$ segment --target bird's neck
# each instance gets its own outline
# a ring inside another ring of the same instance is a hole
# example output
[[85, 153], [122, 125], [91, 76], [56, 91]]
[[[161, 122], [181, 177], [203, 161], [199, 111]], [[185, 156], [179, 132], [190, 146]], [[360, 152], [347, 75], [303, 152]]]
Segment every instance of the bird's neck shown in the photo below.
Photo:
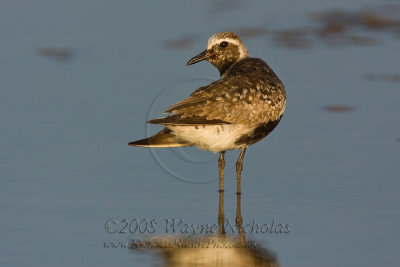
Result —
[[241, 58], [236, 61], [224, 62], [224, 64], [216, 65], [214, 65], [218, 68], [221, 77], [225, 77], [230, 71], [233, 67], [235, 65], [239, 62], [245, 58]]

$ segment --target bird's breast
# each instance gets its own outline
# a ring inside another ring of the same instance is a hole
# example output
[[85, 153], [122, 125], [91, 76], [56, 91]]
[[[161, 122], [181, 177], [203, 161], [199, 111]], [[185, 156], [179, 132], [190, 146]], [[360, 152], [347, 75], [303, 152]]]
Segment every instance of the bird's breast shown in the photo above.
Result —
[[192, 144], [197, 147], [201, 149], [209, 150], [215, 153], [217, 152], [229, 150], [234, 149], [239, 149], [246, 146], [245, 144], [237, 144], [236, 141], [241, 138], [241, 136], [249, 134], [254, 130], [254, 128], [244, 124], [227, 124], [223, 125], [197, 125], [193, 126], [183, 125], [167, 125], [166, 127], [170, 129], [174, 135], [176, 135], [178, 139], [181, 139]]

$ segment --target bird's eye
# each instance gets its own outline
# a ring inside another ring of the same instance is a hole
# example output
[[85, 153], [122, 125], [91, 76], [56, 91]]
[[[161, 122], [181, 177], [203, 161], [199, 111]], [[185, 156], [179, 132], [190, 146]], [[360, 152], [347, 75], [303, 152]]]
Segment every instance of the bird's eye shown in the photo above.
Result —
[[228, 46], [228, 42], [224, 41], [220, 43], [220, 47], [225, 48]]

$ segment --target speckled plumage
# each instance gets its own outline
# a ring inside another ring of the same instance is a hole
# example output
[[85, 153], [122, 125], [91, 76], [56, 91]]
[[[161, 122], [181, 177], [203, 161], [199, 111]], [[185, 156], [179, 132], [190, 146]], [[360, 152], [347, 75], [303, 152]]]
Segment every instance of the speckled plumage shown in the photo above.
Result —
[[[240, 124], [245, 124], [253, 126], [257, 124], [279, 119], [285, 108], [285, 102], [286, 96], [284, 88], [280, 80], [263, 60], [255, 58], [246, 58], [235, 64], [226, 76], [206, 86], [199, 88], [186, 99], [171, 106], [165, 113], [171, 113], [178, 115], [182, 118], [188, 118], [192, 116], [200, 116], [208, 120], [218, 119], [229, 123]], [[179, 124], [179, 119], [175, 121]]]
[[[169, 107], [165, 112], [170, 114], [169, 116], [148, 121], [151, 123], [164, 125], [166, 128], [152, 137], [129, 143], [134, 146], [159, 147], [195, 146], [199, 148], [221, 153], [219, 163], [223, 161], [223, 156], [226, 150], [235, 149], [243, 149], [238, 161], [238, 180], [240, 180], [241, 163], [246, 147], [259, 141], [271, 132], [279, 122], [285, 109], [286, 95], [284, 87], [282, 83], [265, 61], [257, 58], [248, 57], [248, 51], [236, 34], [223, 32], [215, 34], [209, 38], [207, 49], [198, 55], [189, 60], [188, 65], [206, 60], [215, 66], [220, 71], [221, 78], [213, 83], [199, 88], [187, 98]], [[221, 165], [220, 165], [220, 182], [221, 178]]]

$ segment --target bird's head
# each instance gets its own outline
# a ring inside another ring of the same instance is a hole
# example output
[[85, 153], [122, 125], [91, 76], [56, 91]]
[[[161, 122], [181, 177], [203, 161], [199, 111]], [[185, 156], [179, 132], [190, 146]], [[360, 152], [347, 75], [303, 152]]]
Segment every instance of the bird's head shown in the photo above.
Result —
[[191, 65], [201, 61], [206, 60], [219, 69], [221, 76], [235, 63], [243, 59], [248, 57], [248, 52], [246, 48], [241, 41], [238, 35], [234, 33], [230, 32], [220, 32], [211, 36], [208, 41], [207, 49], [194, 57], [187, 62], [187, 65]]

